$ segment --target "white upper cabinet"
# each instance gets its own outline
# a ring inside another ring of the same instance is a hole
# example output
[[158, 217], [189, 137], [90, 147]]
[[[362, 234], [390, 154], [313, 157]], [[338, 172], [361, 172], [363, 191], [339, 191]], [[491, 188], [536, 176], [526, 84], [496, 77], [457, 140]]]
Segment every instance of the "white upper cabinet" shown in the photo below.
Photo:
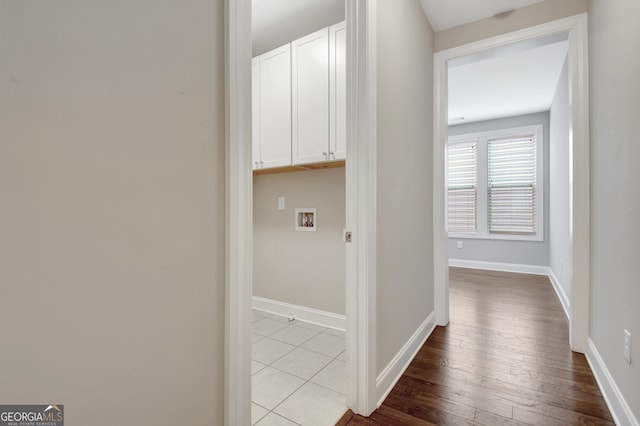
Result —
[[292, 142], [293, 164], [315, 163], [329, 160], [329, 29], [325, 28], [291, 43], [292, 55]]
[[330, 160], [336, 160], [345, 159], [346, 155], [346, 23], [342, 22], [329, 27], [329, 53], [330, 83], [329, 87], [330, 93], [330, 110], [329, 114], [330, 120], [329, 150]]
[[345, 159], [346, 153], [346, 26], [344, 22], [323, 29], [252, 59], [252, 108], [253, 168], [258, 169], [325, 162]]
[[253, 154], [254, 168], [265, 168], [291, 165], [291, 52], [290, 45], [288, 44], [254, 58], [252, 65], [253, 77], [252, 105], [253, 121], [252, 127], [253, 139]]

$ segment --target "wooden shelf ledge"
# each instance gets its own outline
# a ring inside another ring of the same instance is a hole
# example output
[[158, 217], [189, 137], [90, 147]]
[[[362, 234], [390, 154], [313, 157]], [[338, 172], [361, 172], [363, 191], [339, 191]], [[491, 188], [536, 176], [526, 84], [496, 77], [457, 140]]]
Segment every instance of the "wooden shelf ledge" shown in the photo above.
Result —
[[297, 172], [301, 171], [312, 170], [318, 170], [334, 168], [345, 167], [345, 160], [339, 160], [335, 161], [330, 161], [318, 163], [298, 165], [280, 167], [263, 169], [259, 169], [253, 170], [253, 176], [281, 173]]

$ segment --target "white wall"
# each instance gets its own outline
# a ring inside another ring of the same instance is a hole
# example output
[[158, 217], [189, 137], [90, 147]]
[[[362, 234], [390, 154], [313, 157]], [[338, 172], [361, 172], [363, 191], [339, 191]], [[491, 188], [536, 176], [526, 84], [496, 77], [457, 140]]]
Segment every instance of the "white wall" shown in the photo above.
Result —
[[199, 0], [160, 2], [155, 0], [99, 1], [75, 0], [47, 1], [0, 1], [0, 337], [0, 402], [31, 404], [64, 403], [68, 425], [114, 425], [113, 412], [120, 424], [222, 425], [224, 360], [224, 157], [223, 1]]
[[377, 177], [377, 371], [382, 371], [424, 321], [434, 310], [432, 209], [433, 55], [432, 44], [433, 34], [417, 0], [379, 0], [377, 14]]
[[567, 297], [567, 300], [571, 300], [571, 258], [572, 254], [571, 245], [570, 216], [570, 179], [569, 175], [570, 167], [570, 139], [571, 108], [569, 101], [568, 61], [565, 60], [550, 110], [550, 163], [549, 174], [550, 178], [549, 207], [549, 267]]
[[[640, 149], [637, 136], [640, 132], [640, 79], [640, 29], [637, 19], [640, 14], [640, 3], [633, 0], [616, 0], [605, 2], [590, 0], [591, 153], [592, 180], [591, 185], [592, 218], [591, 263], [591, 338], [608, 369], [634, 414], [636, 421], [640, 420], [640, 321], [640, 284], [638, 276], [638, 243], [640, 236], [638, 221], [640, 214], [640, 168], [638, 164]], [[623, 331], [626, 327], [635, 339], [632, 356], [633, 364], [627, 364], [623, 357]]]
[[563, 18], [587, 12], [587, 0], [548, 0], [516, 10], [507, 16], [488, 18], [435, 33], [434, 41], [434, 51], [441, 51], [498, 35], [507, 33]]
[[[346, 219], [345, 202], [345, 168], [324, 169], [288, 173], [254, 176], [254, 273], [253, 294], [260, 297], [343, 315], [345, 314], [345, 246], [341, 239]], [[294, 231], [295, 208], [317, 208], [317, 232]], [[278, 210], [278, 197], [285, 197], [285, 210]]]
[[[544, 184], [543, 189], [544, 193], [543, 226], [544, 232], [543, 241], [520, 241], [452, 238], [448, 238], [448, 251], [450, 259], [484, 262], [505, 263], [521, 265], [548, 266], [549, 257], [549, 187], [550, 183], [549, 176], [549, 112], [542, 112], [519, 116], [458, 125], [449, 127], [448, 132], [449, 136], [526, 126], [539, 124], [543, 124], [543, 178]], [[457, 248], [457, 241], [463, 241], [463, 249]]]

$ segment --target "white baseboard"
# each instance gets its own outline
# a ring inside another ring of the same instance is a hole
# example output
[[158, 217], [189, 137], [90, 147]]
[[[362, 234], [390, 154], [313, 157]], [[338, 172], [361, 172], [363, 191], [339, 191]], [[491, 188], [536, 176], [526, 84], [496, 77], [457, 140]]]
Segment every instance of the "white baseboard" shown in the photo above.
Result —
[[640, 426], [638, 422], [615, 382], [598, 352], [592, 340], [588, 338], [587, 345], [586, 357], [589, 364], [609, 409], [617, 426]]
[[530, 265], [503, 263], [465, 260], [459, 259], [449, 259], [449, 266], [476, 269], [480, 269], [497, 271], [508, 272], [523, 273], [539, 275], [548, 275], [548, 267], [544, 266]]
[[419, 327], [413, 335], [378, 376], [376, 381], [376, 385], [378, 400], [377, 407], [381, 405], [416, 355], [419, 350], [436, 327], [435, 318], [435, 312], [434, 310]]
[[554, 289], [560, 301], [565, 312], [566, 317], [570, 322], [570, 301], [561, 284], [553, 272], [552, 268], [548, 268], [548, 275]]
[[253, 308], [262, 311], [286, 317], [294, 316], [296, 319], [325, 327], [343, 331], [346, 330], [346, 316], [306, 307], [291, 304], [270, 299], [253, 296]]

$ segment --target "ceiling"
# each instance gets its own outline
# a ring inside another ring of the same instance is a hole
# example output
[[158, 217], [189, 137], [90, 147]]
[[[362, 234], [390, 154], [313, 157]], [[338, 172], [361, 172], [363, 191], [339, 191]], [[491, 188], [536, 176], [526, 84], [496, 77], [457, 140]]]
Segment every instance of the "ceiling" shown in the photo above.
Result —
[[252, 0], [252, 21], [253, 57], [261, 54], [320, 29], [345, 20], [345, 0]]
[[507, 51], [498, 51], [482, 57], [449, 64], [448, 79], [449, 124], [453, 125], [471, 122], [525, 114], [549, 110], [552, 102], [568, 50], [568, 42], [555, 40], [549, 44], [544, 41], [539, 45], [521, 45]]
[[545, 0], [445, 0], [420, 0], [423, 9], [434, 31], [436, 32], [497, 15], [540, 2]]

